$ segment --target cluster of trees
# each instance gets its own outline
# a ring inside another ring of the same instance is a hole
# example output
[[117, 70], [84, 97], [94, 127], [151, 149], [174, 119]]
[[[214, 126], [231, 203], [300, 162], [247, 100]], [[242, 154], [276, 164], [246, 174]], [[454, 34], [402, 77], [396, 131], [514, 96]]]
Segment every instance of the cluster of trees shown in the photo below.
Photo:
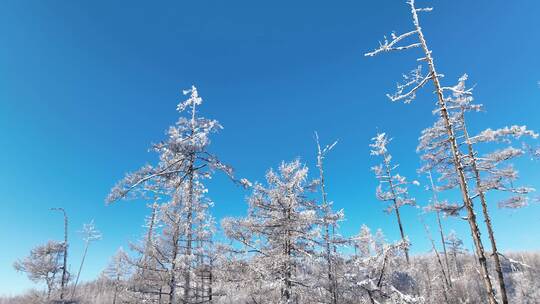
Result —
[[101, 239], [101, 234], [96, 228], [92, 220], [89, 224], [83, 224], [83, 228], [80, 232], [85, 245], [80, 264], [74, 281], [68, 268], [68, 250], [69, 246], [68, 237], [68, 217], [66, 211], [62, 208], [51, 208], [51, 210], [62, 212], [64, 223], [64, 241], [62, 242], [51, 240], [44, 244], [37, 246], [31, 250], [29, 256], [14, 262], [13, 266], [17, 271], [26, 273], [30, 280], [37, 283], [45, 283], [46, 288], [45, 295], [40, 295], [39, 293], [31, 292], [29, 297], [42, 301], [58, 300], [61, 303], [75, 303], [77, 287], [87, 254], [90, 243]]
[[[421, 133], [417, 150], [422, 160], [421, 173], [433, 195], [431, 202], [422, 209], [422, 218], [433, 214], [437, 220], [439, 241], [433, 238], [427, 226], [422, 223], [434, 251], [430, 254], [415, 257], [409, 254], [410, 242], [400, 212], [403, 207], [418, 205], [408, 190], [409, 185], [419, 185], [419, 181], [410, 181], [400, 174], [390, 151], [391, 138], [385, 133], [376, 134], [371, 143], [371, 155], [381, 161], [372, 169], [379, 183], [376, 192], [377, 199], [385, 203], [388, 214], [394, 213], [401, 238], [396, 242], [388, 242], [380, 229], [374, 233], [366, 226], [361, 226], [358, 235], [344, 236], [339, 233], [339, 224], [344, 218], [344, 211], [335, 209], [325, 186], [325, 160], [337, 143], [321, 145], [315, 133], [317, 151], [315, 177], [309, 174], [309, 168], [298, 160], [284, 162], [266, 173], [264, 182], [252, 182], [235, 176], [233, 169], [209, 151], [210, 137], [221, 129], [220, 122], [200, 116], [198, 110], [203, 101], [195, 86], [183, 93], [189, 97], [177, 106], [181, 117], [167, 131], [167, 138], [152, 147], [160, 160], [128, 174], [113, 187], [107, 199], [110, 204], [127, 198], [148, 201], [149, 215], [145, 222], [146, 233], [126, 251], [120, 248], [98, 280], [81, 285], [77, 295], [76, 288], [89, 244], [100, 237], [92, 225], [85, 226], [85, 252], [75, 280], [67, 272], [67, 228], [65, 242], [51, 242], [33, 249], [29, 257], [15, 263], [15, 269], [28, 273], [30, 279], [43, 281], [47, 284], [46, 300], [53, 299], [60, 303], [158, 303], [162, 304], [235, 303], [332, 303], [539, 303], [540, 256], [533, 254], [504, 256], [499, 252], [489, 212], [487, 194], [494, 191], [507, 193], [506, 198], [498, 203], [499, 207], [520, 208], [528, 205], [533, 188], [518, 185], [518, 173], [510, 161], [527, 154], [537, 157], [540, 152], [521, 141], [538, 138], [537, 133], [517, 125], [470, 134], [467, 127], [472, 113], [482, 110], [482, 106], [474, 103], [473, 90], [466, 87], [467, 75], [462, 76], [454, 86], [444, 86], [417, 16], [432, 9], [415, 7], [414, 0], [408, 0], [414, 29], [401, 35], [394, 34], [365, 56], [374, 56], [382, 53], [415, 49], [421, 50], [420, 65], [405, 77], [404, 83], [398, 85], [396, 93], [387, 95], [393, 101], [411, 102], [422, 87], [433, 84], [436, 101], [433, 112], [436, 116], [435, 122]], [[218, 172], [224, 173], [231, 181], [249, 191], [247, 216], [226, 218], [219, 223], [226, 240], [216, 241], [217, 225], [210, 212], [213, 202], [207, 195], [205, 182]], [[442, 219], [450, 217], [467, 220], [475, 249], [469, 254], [457, 234], [444, 228]], [[480, 233], [483, 225], [475, 211], [474, 203], [480, 204], [491, 251], [487, 250]], [[441, 198], [449, 191], [460, 192], [460, 202], [449, 202]], [[28, 294], [25, 301], [39, 301], [43, 294]]]

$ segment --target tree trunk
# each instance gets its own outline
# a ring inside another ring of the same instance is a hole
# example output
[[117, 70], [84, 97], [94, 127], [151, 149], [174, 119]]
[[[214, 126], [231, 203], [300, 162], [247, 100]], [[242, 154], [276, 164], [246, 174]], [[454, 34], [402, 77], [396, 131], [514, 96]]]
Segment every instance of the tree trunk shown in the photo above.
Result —
[[[388, 177], [389, 188], [390, 188], [393, 198], [392, 200], [393, 202], [399, 228], [402, 241], [406, 244], [406, 240], [403, 227], [401, 220], [397, 198], [395, 190], [392, 179], [392, 175], [390, 167], [390, 165], [387, 160], [387, 157], [386, 152], [383, 156], [386, 170], [386, 173]], [[408, 249], [408, 246], [404, 251], [406, 259], [407, 264], [411, 265], [410, 264]]]
[[79, 269], [77, 275], [76, 280], [73, 287], [71, 295], [71, 300], [74, 298], [80, 275], [85, 259], [89, 245], [89, 241], [87, 241], [85, 245], [85, 247], [83, 255]]
[[[444, 257], [447, 271], [448, 279], [449, 283], [451, 288], [452, 286], [451, 271], [450, 269], [448, 256], [444, 234], [444, 230], [443, 229], [439, 211], [437, 210], [436, 214], [442, 246], [443, 248]], [[437, 191], [436, 191], [431, 172], [428, 173], [432, 189], [434, 202], [437, 203], [438, 201]]]
[[[332, 254], [331, 247], [333, 243], [334, 235], [334, 225], [332, 225], [332, 236], [330, 236], [330, 225], [328, 221], [331, 212], [330, 207], [328, 204], [327, 195], [325, 188], [324, 170], [323, 165], [321, 150], [317, 135], [317, 144], [319, 153], [318, 158], [318, 165], [319, 169], [321, 186], [322, 202], [323, 207], [324, 211], [324, 218], [325, 234], [324, 239], [325, 243], [327, 268], [327, 273], [329, 286], [329, 290], [331, 297], [332, 304], [338, 304], [337, 293], [337, 283], [334, 277], [333, 267], [332, 262]], [[334, 248], [335, 251], [335, 245]]]
[[64, 221], [64, 250], [63, 259], [62, 274], [61, 281], [60, 296], [60, 300], [64, 300], [64, 296], [65, 286], [67, 282], [67, 265], [68, 243], [68, 218], [64, 208], [53, 208], [50, 210], [60, 211], [63, 213]]
[[489, 304], [496, 304], [497, 302], [489, 275], [486, 258], [477, 223], [472, 201], [471, 202], [468, 190], [467, 183], [460, 158], [460, 154], [457, 143], [446, 106], [446, 102], [444, 98], [442, 88], [439, 81], [439, 75], [437, 74], [431, 52], [428, 47], [418, 20], [417, 11], [414, 5], [414, 0], [409, 0], [414, 24], [423, 50], [426, 57], [424, 59], [428, 64], [432, 80], [436, 91], [441, 118], [443, 119], [450, 143], [453, 160], [457, 173], [463, 200], [468, 215], [467, 219], [471, 230], [471, 234], [475, 245], [475, 250], [478, 257], [478, 261], [480, 265], [481, 272], [487, 294]]
[[186, 220], [188, 228], [186, 234], [186, 249], [187, 263], [184, 275], [184, 303], [190, 303], [191, 289], [191, 262], [193, 235], [193, 192], [194, 156], [192, 155], [190, 161], [188, 187], [188, 199], [187, 197], [188, 209], [187, 218]]
[[436, 255], [437, 261], [441, 270], [441, 273], [444, 280], [443, 284], [443, 293], [445, 300], [447, 304], [449, 303], [447, 292], [447, 288], [451, 288], [451, 284], [449, 281], [439, 254], [435, 246], [435, 243], [430, 233], [428, 228], [425, 223], [423, 223], [426, 233], [431, 243], [433, 251]]
[[175, 208], [175, 229], [172, 237], [173, 239], [173, 246], [172, 251], [173, 249], [171, 260], [171, 265], [169, 283], [169, 304], [177, 304], [177, 298], [176, 294], [177, 280], [176, 274], [177, 268], [177, 259], [179, 248], [179, 241], [180, 231], [179, 224], [180, 220], [179, 217], [178, 212]]
[[117, 273], [117, 277], [116, 279], [114, 292], [113, 296], [113, 300], [112, 304], [116, 304], [117, 295], [118, 291], [118, 286], [120, 283], [120, 277]]
[[487, 226], [488, 233], [491, 244], [492, 250], [492, 254], [495, 264], [495, 269], [497, 274], [499, 286], [501, 294], [502, 304], [508, 304], [508, 300], [504, 278], [494, 234], [492, 225], [488, 210], [487, 203], [484, 191], [482, 190], [481, 179], [479, 170], [477, 166], [477, 161], [474, 150], [472, 144], [469, 139], [467, 128], [465, 122], [464, 114], [462, 111], [463, 128], [464, 133], [467, 144], [469, 156], [471, 160], [471, 163], [475, 178], [477, 191], [480, 198], [481, 203], [486, 226]]

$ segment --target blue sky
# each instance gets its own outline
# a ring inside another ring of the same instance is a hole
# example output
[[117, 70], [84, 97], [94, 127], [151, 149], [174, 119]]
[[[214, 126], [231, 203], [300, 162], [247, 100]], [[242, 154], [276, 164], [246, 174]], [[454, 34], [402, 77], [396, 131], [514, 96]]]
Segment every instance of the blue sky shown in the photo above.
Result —
[[[236, 169], [237, 175], [260, 181], [268, 168], [298, 157], [312, 166], [315, 156], [313, 133], [316, 129], [325, 143], [339, 138], [339, 143], [327, 159], [328, 191], [337, 208], [344, 208], [348, 220], [341, 226], [345, 235], [357, 232], [362, 224], [383, 229], [390, 241], [400, 237], [393, 216], [386, 215], [374, 195], [376, 182], [369, 168], [377, 162], [369, 156], [369, 139], [378, 131], [387, 131], [394, 139], [390, 147], [403, 175], [415, 178], [419, 162], [415, 149], [419, 132], [432, 123], [431, 109], [433, 98], [428, 90], [410, 105], [392, 104], [385, 97], [402, 73], [414, 68], [416, 53], [389, 54], [374, 58], [363, 58], [363, 53], [375, 47], [384, 34], [411, 29], [406, 1], [383, 0], [373, 1], [224, 1], [33, 1], [3, 0], [0, 11], [0, 173], [0, 240], [3, 248], [0, 258], [0, 294], [16, 294], [34, 285], [11, 267], [14, 259], [25, 256], [34, 245], [62, 237], [62, 215], [48, 211], [50, 207], [65, 207], [70, 216], [71, 268], [76, 270], [83, 250], [78, 230], [93, 218], [105, 238], [91, 247], [81, 279], [92, 279], [103, 269], [112, 253], [143, 233], [141, 227], [146, 211], [142, 202], [123, 202], [107, 207], [103, 201], [110, 188], [124, 173], [156, 158], [148, 150], [150, 144], [163, 138], [165, 129], [177, 119], [176, 105], [181, 99], [181, 90], [195, 83], [205, 101], [202, 114], [219, 120], [226, 128], [213, 139], [212, 151]], [[539, 20], [540, 1], [429, 1], [435, 12], [422, 16], [423, 28], [447, 84], [466, 71], [475, 89], [477, 102], [485, 104], [488, 112], [477, 114], [470, 123], [473, 130], [521, 123], [540, 131], [540, 91]], [[499, 246], [504, 250], [540, 250], [540, 206], [515, 211], [499, 210], [491, 205]], [[209, 194], [216, 204], [213, 212], [216, 217], [244, 214], [246, 193], [220, 176], [209, 183]], [[403, 210], [405, 229], [417, 254], [430, 249], [415, 209]], [[540, 163], [524, 160], [518, 164], [524, 183], [540, 187]], [[461, 220], [447, 219], [445, 226], [456, 230], [470, 247], [466, 224]], [[411, 190], [423, 206], [429, 197], [422, 187]]]

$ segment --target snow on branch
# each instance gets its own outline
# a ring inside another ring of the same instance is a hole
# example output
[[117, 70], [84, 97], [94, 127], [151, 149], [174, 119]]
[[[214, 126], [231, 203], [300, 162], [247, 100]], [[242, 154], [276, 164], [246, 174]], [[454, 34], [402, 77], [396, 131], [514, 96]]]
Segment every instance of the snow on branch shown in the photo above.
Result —
[[422, 66], [420, 65], [415, 69], [414, 69], [407, 75], [403, 74], [404, 83], [397, 83], [397, 91], [393, 94], [387, 94], [386, 96], [393, 102], [397, 101], [404, 100], [404, 103], [409, 103], [416, 98], [416, 92], [428, 82], [432, 77], [431, 73], [426, 75], [422, 75]]
[[499, 129], [493, 130], [489, 128], [483, 131], [479, 134], [475, 136], [470, 138], [471, 143], [490, 142], [504, 142], [508, 143], [511, 140], [507, 137], [512, 137], [518, 139], [524, 136], [529, 136], [535, 139], [538, 138], [538, 134], [531, 130], [528, 130], [526, 126], [520, 126], [514, 125], [510, 127], [506, 127]]
[[444, 202], [436, 202], [432, 204], [425, 208], [427, 212], [428, 211], [438, 211], [443, 213], [447, 216], [458, 216], [460, 211], [464, 208], [464, 205], [459, 205], [455, 203], [449, 203], [446, 201], [442, 201]]
[[397, 51], [409, 49], [409, 48], [420, 47], [422, 43], [413, 43], [408, 45], [402, 46], [396, 46], [397, 43], [404, 39], [417, 33], [417, 29], [409, 32], [402, 34], [398, 36], [393, 31], [391, 34], [391, 41], [389, 41], [385, 35], [383, 43], [379, 42], [379, 47], [371, 52], [366, 53], [363, 55], [371, 57], [376, 55], [382, 52]]
[[520, 195], [519, 195], [501, 201], [497, 204], [499, 208], [503, 208], [516, 209], [528, 206], [528, 201], [529, 201], [527, 197]]

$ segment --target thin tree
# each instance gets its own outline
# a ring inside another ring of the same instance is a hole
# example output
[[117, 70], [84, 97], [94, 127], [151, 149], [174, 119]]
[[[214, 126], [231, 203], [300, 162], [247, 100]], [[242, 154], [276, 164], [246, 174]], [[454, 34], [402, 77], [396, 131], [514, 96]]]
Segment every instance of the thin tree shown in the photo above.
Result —
[[[400, 214], [400, 208], [405, 205], [415, 205], [415, 199], [408, 197], [408, 191], [407, 186], [408, 182], [405, 177], [394, 173], [394, 171], [399, 165], [392, 165], [392, 157], [387, 148], [388, 143], [391, 141], [385, 133], [378, 133], [376, 137], [372, 138], [371, 149], [371, 155], [382, 157], [382, 163], [372, 168], [379, 182], [377, 189], [377, 199], [384, 202], [391, 202], [390, 206], [386, 210], [388, 213], [395, 212], [401, 238], [404, 244], [409, 244], [405, 234]], [[406, 245], [404, 251], [407, 263], [410, 264], [409, 257], [408, 248]]]
[[461, 268], [459, 264], [459, 260], [458, 256], [467, 252], [463, 245], [463, 241], [459, 238], [454, 230], [451, 230], [449, 234], [446, 237], [446, 244], [448, 245], [453, 258], [456, 274], [458, 274], [461, 272]]
[[47, 300], [49, 300], [52, 292], [57, 282], [57, 275], [63, 267], [60, 261], [64, 254], [65, 243], [62, 243], [54, 241], [50, 241], [45, 244], [38, 246], [32, 249], [29, 256], [21, 260], [16, 261], [13, 265], [16, 270], [20, 272], [25, 272], [30, 280], [34, 282], [44, 281], [47, 287]]
[[[393, 101], [403, 100], [407, 103], [416, 97], [417, 91], [429, 82], [433, 83], [437, 100], [437, 111], [443, 122], [444, 129], [447, 133], [447, 137], [450, 147], [452, 160], [464, 204], [467, 211], [467, 217], [475, 247], [476, 254], [480, 265], [480, 269], [487, 295], [487, 299], [490, 304], [497, 303], [491, 280], [489, 275], [484, 247], [480, 235], [473, 204], [469, 192], [469, 186], [465, 175], [462, 157], [450, 118], [447, 107], [447, 103], [445, 95], [445, 91], [440, 81], [441, 75], [437, 72], [432, 52], [429, 48], [419, 21], [418, 12], [428, 12], [432, 10], [431, 8], [416, 8], [414, 0], [408, 0], [407, 2], [410, 8], [414, 30], [408, 32], [400, 35], [392, 33], [390, 42], [386, 39], [375, 51], [364, 54], [367, 56], [373, 56], [385, 52], [405, 50], [415, 48], [421, 48], [424, 56], [418, 60], [426, 63], [428, 68], [428, 73], [423, 75], [421, 65], [410, 74], [405, 76], [405, 83], [398, 85], [397, 93], [387, 96]], [[402, 41], [417, 35], [417, 41], [412, 43], [401, 46], [398, 44]]]
[[116, 253], [111, 259], [106, 269], [102, 273], [104, 277], [111, 281], [113, 286], [114, 286], [112, 304], [116, 304], [118, 299], [119, 293], [125, 289], [125, 281], [127, 281], [130, 276], [131, 272], [131, 264], [127, 255], [123, 248], [119, 248]]
[[337, 143], [337, 141], [322, 148], [320, 144], [318, 133], [315, 131], [315, 138], [317, 146], [317, 167], [319, 170], [320, 187], [322, 199], [322, 203], [324, 234], [324, 238], [323, 240], [327, 267], [328, 287], [331, 299], [331, 303], [336, 304], [338, 303], [338, 287], [334, 262], [334, 258], [332, 252], [336, 250], [331, 250], [336, 247], [335, 230], [336, 222], [343, 217], [338, 213], [334, 213], [332, 210], [332, 202], [329, 202], [327, 196], [325, 180], [324, 161], [327, 154], [334, 148]]
[[435, 255], [440, 268], [442, 279], [443, 277], [443, 293], [446, 303], [449, 303], [448, 294], [448, 289], [452, 288], [450, 280], [446, 270], [441, 260], [440, 254], [436, 248], [435, 243], [432, 237], [428, 227], [423, 220], [424, 219], [421, 219], [424, 229], [429, 240], [432, 248], [432, 250]]
[[[447, 250], [446, 246], [446, 242], [444, 234], [444, 230], [442, 225], [441, 216], [441, 210], [436, 207], [432, 209], [434, 209], [436, 214], [437, 221], [441, 242], [443, 249], [444, 256], [446, 267], [448, 277], [449, 287], [452, 287], [452, 281]], [[431, 172], [428, 172], [428, 176], [430, 183], [433, 199], [433, 204], [436, 206], [440, 205], [437, 190]]]
[[[486, 197], [486, 192], [490, 190], [501, 190], [516, 194], [508, 200], [501, 202], [501, 206], [509, 206], [515, 208], [519, 203], [521, 207], [527, 200], [525, 195], [535, 190], [527, 187], [514, 187], [514, 182], [517, 177], [517, 173], [513, 167], [500, 168], [501, 164], [524, 154], [522, 149], [510, 147], [490, 153], [483, 157], [479, 157], [473, 145], [479, 143], [505, 142], [510, 143], [510, 139], [526, 136], [537, 138], [539, 135], [529, 130], [524, 126], [517, 126], [505, 127], [497, 130], [487, 129], [472, 137], [469, 134], [465, 117], [466, 112], [482, 110], [482, 105], [473, 104], [472, 90], [467, 90], [465, 86], [467, 75], [463, 75], [456, 86], [452, 88], [453, 96], [449, 101], [457, 111], [458, 125], [462, 127], [463, 136], [467, 150], [467, 162], [476, 186], [476, 193], [473, 197], [479, 197], [492, 249], [493, 257], [503, 303], [508, 303], [507, 292], [495, 237], [494, 230], [488, 208]], [[482, 172], [488, 176], [484, 178], [480, 176]]]
[[[180, 117], [176, 125], [169, 128], [167, 140], [154, 145], [154, 149], [159, 155], [159, 163], [155, 166], [146, 165], [138, 171], [129, 174], [112, 189], [107, 201], [112, 202], [127, 197], [147, 194], [149, 189], [154, 192], [159, 191], [172, 199], [171, 203], [178, 209], [173, 222], [183, 227], [171, 227], [175, 251], [172, 258], [169, 301], [174, 304], [178, 303], [177, 288], [177, 273], [179, 269], [177, 263], [181, 261], [183, 265], [181, 273], [183, 291], [182, 302], [191, 303], [194, 297], [192, 275], [194, 267], [194, 220], [196, 210], [194, 209], [196, 192], [201, 180], [210, 178], [215, 170], [223, 171], [235, 181], [245, 186], [250, 183], [244, 179], [236, 181], [232, 175], [232, 169], [221, 162], [215, 156], [208, 152], [208, 147], [210, 143], [210, 134], [216, 132], [222, 128], [218, 121], [204, 118], [197, 115], [198, 106], [202, 104], [202, 100], [195, 86], [183, 93], [190, 94], [189, 98], [178, 105], [177, 110], [182, 114], [189, 110], [188, 115]], [[181, 259], [177, 258], [181, 246], [183, 250]]]
[[85, 260], [88, 250], [90, 243], [101, 239], [102, 237], [101, 233], [96, 229], [93, 220], [88, 224], [84, 224], [81, 232], [83, 235], [83, 239], [85, 246], [84, 251], [79, 269], [77, 273], [76, 279], [71, 293], [71, 299], [73, 299], [75, 295], [76, 290], [80, 276]]
[[[524, 154], [524, 150], [510, 146], [481, 156], [476, 151], [474, 145], [481, 143], [510, 143], [512, 139], [519, 139], [526, 136], [536, 138], [537, 134], [529, 130], [524, 126], [512, 126], [494, 130], [487, 129], [474, 136], [470, 136], [465, 118], [465, 114], [469, 112], [477, 112], [482, 110], [484, 106], [473, 103], [472, 89], [468, 89], [464, 86], [468, 75], [463, 75], [456, 86], [446, 88], [452, 92], [451, 97], [447, 98], [448, 112], [457, 141], [464, 151], [461, 159], [466, 179], [472, 182], [469, 189], [470, 199], [480, 198], [481, 205], [491, 244], [496, 273], [503, 302], [507, 302], [506, 288], [494, 234], [494, 230], [488, 210], [486, 196], [487, 191], [497, 190], [512, 193], [512, 197], [498, 203], [502, 207], [508, 207], [515, 208], [522, 207], [527, 204], [527, 194], [535, 189], [528, 187], [518, 187], [514, 186], [518, 173], [512, 166], [504, 165], [509, 161]], [[418, 149], [425, 153], [421, 156], [427, 164], [421, 169], [425, 171], [435, 168], [441, 175], [440, 180], [447, 182], [442, 189], [452, 189], [458, 187], [454, 172], [448, 164], [448, 143], [442, 126], [443, 122], [440, 118], [432, 127], [423, 131]], [[445, 204], [438, 204], [435, 209], [443, 206]]]

